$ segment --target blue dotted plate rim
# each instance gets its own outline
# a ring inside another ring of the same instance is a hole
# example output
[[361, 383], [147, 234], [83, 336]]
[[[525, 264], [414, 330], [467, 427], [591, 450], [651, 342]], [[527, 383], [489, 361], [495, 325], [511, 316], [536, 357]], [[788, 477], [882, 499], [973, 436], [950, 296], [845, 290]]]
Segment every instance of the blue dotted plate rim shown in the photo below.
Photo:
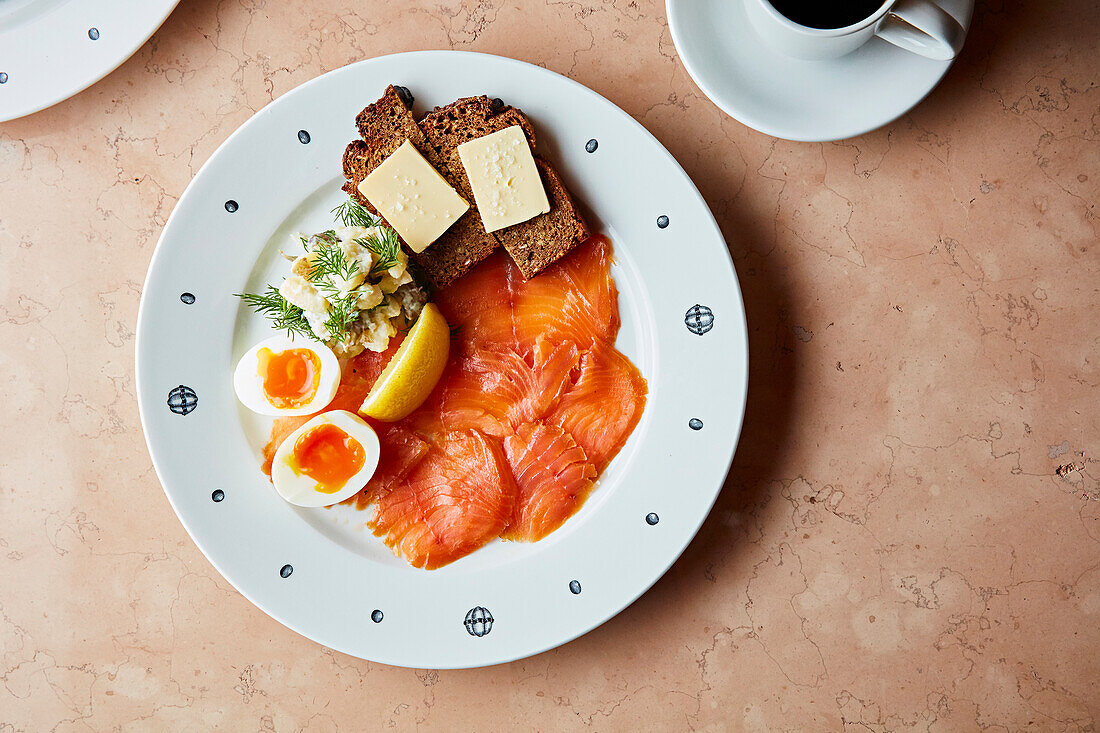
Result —
[[[6, 53], [0, 63], [0, 123], [24, 117], [64, 101], [104, 78], [131, 57], [165, 21], [178, 4], [180, 0], [145, 0], [140, 3], [121, 3], [116, 0], [82, 0], [78, 3], [69, 3], [64, 13], [51, 12], [48, 3], [41, 11], [33, 6], [20, 9], [0, 31], [0, 46]], [[59, 49], [58, 39], [74, 39]], [[42, 54], [40, 49], [52, 49], [50, 54]]]

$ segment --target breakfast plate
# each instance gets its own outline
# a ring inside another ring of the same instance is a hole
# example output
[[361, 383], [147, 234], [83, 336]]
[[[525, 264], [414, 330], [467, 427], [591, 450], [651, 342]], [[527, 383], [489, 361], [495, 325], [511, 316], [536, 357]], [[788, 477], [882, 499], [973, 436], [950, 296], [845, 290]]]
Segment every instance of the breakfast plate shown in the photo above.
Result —
[[[876, 36], [853, 52], [836, 59], [807, 60], [790, 57], [767, 45], [750, 24], [744, 0], [666, 0], [666, 12], [673, 40], [682, 63], [700, 89], [721, 109], [742, 123], [765, 134], [796, 141], [829, 141], [855, 137], [887, 124], [916, 106], [942, 79], [953, 62], [930, 59], [908, 52]], [[974, 0], [938, 0], [941, 6], [967, 30], [974, 10]]]
[[0, 0], [0, 122], [15, 119], [43, 109], [70, 97], [104, 77], [127, 59], [158, 29], [180, 0], [16, 0]]
[[[747, 384], [747, 331], [739, 287], [722, 234], [694, 185], [668, 152], [629, 115], [582, 85], [542, 68], [500, 57], [446, 50], [381, 56], [330, 72], [291, 91], [253, 116], [213, 154], [181, 197], [157, 245], [144, 286], [137, 326], [137, 393], [142, 422], [154, 466], [173, 508], [199, 548], [232, 585], [274, 619], [325, 646], [372, 661], [409, 667], [450, 668], [485, 666], [529, 656], [565, 643], [611, 618], [650, 587], [672, 564], [695, 535], [718, 495], [732, 459], [744, 412]], [[553, 534], [535, 543], [495, 541], [445, 567], [429, 571], [410, 567], [363, 527], [362, 512], [342, 504], [330, 509], [294, 506], [281, 500], [260, 468], [269, 422], [240, 406], [233, 391], [234, 366], [253, 344], [271, 336], [271, 329], [233, 294], [254, 292], [287, 271], [280, 252], [293, 232], [320, 232], [332, 226], [332, 211], [346, 200], [341, 158], [356, 133], [355, 116], [391, 84], [414, 90], [419, 112], [465, 97], [486, 94], [522, 108], [538, 130], [538, 150], [552, 160], [583, 209], [590, 226], [612, 242], [621, 326], [614, 346], [638, 368], [649, 387], [644, 413], [625, 445], [600, 476], [590, 499]]]

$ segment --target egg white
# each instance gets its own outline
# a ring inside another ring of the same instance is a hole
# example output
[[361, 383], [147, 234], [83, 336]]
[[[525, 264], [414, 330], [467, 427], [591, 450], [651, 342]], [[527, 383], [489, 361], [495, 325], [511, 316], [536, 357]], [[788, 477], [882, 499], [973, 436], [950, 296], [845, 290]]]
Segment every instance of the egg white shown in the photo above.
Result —
[[[333, 399], [340, 383], [341, 371], [339, 362], [332, 350], [322, 343], [303, 338], [295, 338], [284, 335], [277, 335], [258, 343], [242, 356], [234, 372], [233, 384], [237, 397], [244, 406], [256, 413], [275, 416], [301, 416], [315, 413], [325, 408]], [[263, 386], [263, 379], [258, 372], [258, 352], [264, 347], [276, 353], [290, 349], [306, 349], [315, 354], [321, 363], [317, 389], [312, 399], [298, 407], [290, 408], [281, 408], [274, 405], [267, 399]]]
[[[341, 410], [333, 410], [314, 417], [289, 435], [278, 448], [273, 459], [271, 474], [272, 483], [281, 497], [292, 504], [304, 507], [320, 507], [332, 505], [351, 497], [366, 485], [376, 471], [380, 450], [379, 438], [373, 428], [361, 418], [353, 413]], [[317, 484], [312, 478], [296, 472], [290, 465], [290, 458], [298, 438], [310, 430], [322, 424], [331, 424], [341, 429], [360, 443], [364, 452], [364, 466], [344, 484], [343, 488], [334, 493], [324, 493], [317, 490]]]

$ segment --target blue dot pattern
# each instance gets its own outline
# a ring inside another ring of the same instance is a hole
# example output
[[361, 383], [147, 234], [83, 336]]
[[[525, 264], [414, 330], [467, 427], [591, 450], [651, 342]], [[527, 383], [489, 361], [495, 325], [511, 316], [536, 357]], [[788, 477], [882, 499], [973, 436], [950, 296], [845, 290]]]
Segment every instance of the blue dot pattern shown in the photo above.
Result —
[[5, 72], [0, 72], [0, 84], [2, 84], [7, 83], [7, 82], [9, 78], [8, 74]]
[[304, 130], [299, 130], [297, 134], [299, 141], [303, 144], [307, 144], [311, 142], [311, 137], [308, 131]]
[[225, 202], [224, 206], [227, 212], [231, 213], [235, 213], [239, 207], [238, 203], [234, 200], [229, 200]]
[[645, 517], [645, 521], [652, 526], [658, 524], [659, 520], [659, 516], [655, 513], [650, 513]]
[[688, 424], [691, 429], [697, 431], [702, 429], [703, 423], [700, 419], [696, 418], [691, 418]]
[[667, 215], [662, 215], [657, 218], [657, 224], [658, 228], [663, 229], [669, 227], [669, 219]]
[[185, 292], [180, 295], [180, 299], [184, 304], [189, 305], [194, 304], [196, 300], [195, 296], [189, 292]]
[[285, 564], [280, 570], [280, 576], [285, 579], [289, 577], [293, 572], [293, 567], [289, 564]]
[[383, 611], [376, 609], [371, 613], [371, 620], [375, 623], [379, 623], [383, 620], [384, 616]]
[[581, 584], [576, 580], [572, 580], [569, 584], [569, 589], [572, 594], [576, 595], [581, 593]]
[[99, 40], [100, 36], [100, 32], [97, 28], [93, 27], [88, 30], [88, 37], [93, 41]]
[[593, 153], [597, 151], [598, 145], [598, 141], [595, 139], [591, 139], [586, 143], [585, 148], [588, 153]]
[[225, 494], [223, 490], [218, 489], [212, 492], [211, 499], [216, 503], [222, 502], [225, 498]]

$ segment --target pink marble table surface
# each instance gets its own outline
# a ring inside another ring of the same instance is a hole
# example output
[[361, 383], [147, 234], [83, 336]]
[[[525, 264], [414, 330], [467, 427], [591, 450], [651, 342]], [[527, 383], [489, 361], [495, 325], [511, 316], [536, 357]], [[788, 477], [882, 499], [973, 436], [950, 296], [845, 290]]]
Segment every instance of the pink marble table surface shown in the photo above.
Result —
[[[114, 74], [66, 102], [0, 129], [0, 731], [349, 731], [375, 729], [816, 730], [1095, 730], [1100, 713], [1100, 252], [1096, 204], [1100, 193], [1100, 6], [1093, 0], [980, 0], [966, 48], [941, 85], [918, 108], [885, 128], [843, 143], [801, 144], [772, 139], [727, 118], [700, 93], [678, 60], [660, 4], [651, 0], [584, 2], [184, 1], [154, 37]], [[385, 667], [334, 653], [285, 629], [232, 590], [192, 544], [161, 492], [143, 442], [134, 396], [134, 328], [142, 280], [164, 221], [196, 170], [237, 126], [281, 94], [323, 72], [378, 54], [435, 47], [485, 51], [535, 62], [586, 84], [628, 111], [660, 139], [693, 177], [722, 226], [744, 290], [751, 339], [751, 388], [742, 442], [719, 502], [688, 552], [650, 592], [616, 618], [574, 643], [526, 660], [482, 670], [443, 672]]]

